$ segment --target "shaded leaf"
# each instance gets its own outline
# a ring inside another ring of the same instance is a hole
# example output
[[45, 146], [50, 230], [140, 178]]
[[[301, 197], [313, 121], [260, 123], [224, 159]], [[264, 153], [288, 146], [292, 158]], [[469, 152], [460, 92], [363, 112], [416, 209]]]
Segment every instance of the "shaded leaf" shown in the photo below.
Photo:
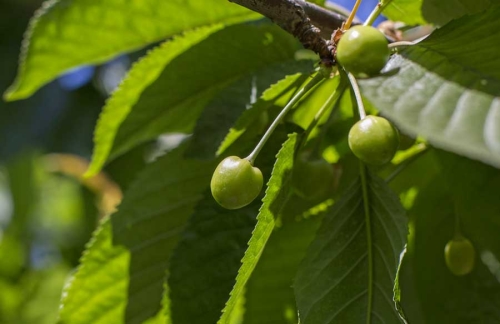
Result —
[[[500, 274], [499, 270], [500, 250], [500, 242], [498, 234], [500, 230], [500, 207], [497, 194], [500, 180], [500, 171], [489, 166], [444, 152], [437, 152], [432, 155], [442, 172], [420, 193], [409, 213], [412, 220], [412, 235], [409, 236], [408, 251], [405, 255], [399, 277], [401, 289], [401, 303], [410, 323], [497, 323], [500, 319]], [[453, 238], [457, 219], [462, 233], [472, 242], [476, 252], [475, 267], [470, 274], [459, 277], [452, 274], [446, 266], [444, 258], [444, 248], [448, 241]]]
[[251, 235], [260, 203], [258, 199], [246, 207], [236, 210], [228, 210], [219, 206], [209, 192], [205, 199], [200, 202], [192, 216], [172, 259], [168, 281], [171, 304], [171, 316], [173, 323], [195, 323], [199, 324], [216, 322], [232, 287], [247, 243]]
[[413, 136], [422, 135], [437, 147], [470, 157], [498, 167], [500, 162], [500, 61], [497, 54], [500, 42], [500, 34], [487, 31], [500, 29], [500, 22], [497, 18], [500, 13], [500, 7], [482, 14], [466, 17], [452, 22], [435, 32], [425, 40], [402, 51], [390, 60], [385, 70], [399, 70], [395, 75], [379, 77], [361, 81], [363, 93], [381, 112], [392, 120], [405, 132]]
[[[269, 117], [268, 111], [281, 92], [274, 94], [271, 99], [269, 94], [277, 82], [281, 83], [282, 78], [288, 79], [287, 75], [307, 73], [313, 69], [312, 61], [291, 61], [281, 64], [273, 64], [268, 67], [260, 69], [239, 79], [218, 93], [206, 107], [198, 120], [191, 139], [191, 145], [186, 154], [193, 157], [202, 158], [214, 158], [229, 131], [231, 135], [237, 132], [240, 137], [243, 132], [249, 132], [255, 136], [264, 132], [272, 121]], [[227, 140], [223, 146], [227, 147]], [[242, 126], [243, 121], [248, 123]]]
[[[119, 209], [97, 235], [96, 243], [92, 243], [87, 256], [81, 260], [81, 267], [72, 283], [64, 300], [60, 318], [63, 323], [140, 323], [157, 314], [160, 309], [167, 264], [171, 253], [180, 236], [189, 216], [208, 185], [211, 174], [216, 164], [212, 161], [200, 161], [183, 159], [182, 155], [185, 149], [185, 145], [170, 152], [145, 168], [127, 191]], [[111, 245], [111, 230], [113, 234], [113, 245]]]
[[[217, 27], [194, 32], [186, 36], [165, 44], [151, 53], [132, 69], [122, 86], [113, 96], [105, 108], [96, 129], [95, 152], [90, 172], [97, 172], [107, 160], [121, 154], [140, 143], [166, 132], [179, 132], [188, 133], [192, 131], [202, 110], [217, 93], [239, 78], [275, 63], [282, 63], [293, 60], [293, 54], [298, 45], [294, 39], [276, 26], [264, 24], [262, 25], [235, 25], [213, 33]], [[245, 39], [245, 46], [235, 46], [234, 39]], [[144, 87], [143, 78], [151, 81]], [[150, 73], [154, 73], [154, 77], [147, 78]]]
[[[168, 280], [171, 304], [171, 315], [174, 323], [214, 323], [219, 319], [221, 310], [227, 300], [240, 266], [242, 257], [255, 225], [255, 221], [261, 201], [262, 195], [247, 207], [237, 210], [225, 210], [216, 203], [211, 194], [207, 193], [206, 198], [200, 202], [195, 211], [191, 216], [189, 223], [175, 252], [170, 269], [170, 276]], [[279, 127], [273, 134], [266, 146], [257, 159], [256, 164], [261, 170], [266, 180], [270, 176], [276, 153], [286, 137], [283, 127]], [[228, 321], [233, 322], [236, 316], [232, 313]], [[242, 156], [241, 152], [235, 154]]]
[[127, 192], [118, 211], [112, 218], [114, 243], [125, 246], [131, 253], [131, 258], [129, 268], [129, 277], [128, 302], [126, 312], [126, 323], [139, 323], [159, 312], [167, 266], [171, 254], [179, 239], [188, 219], [209, 183], [215, 165], [215, 161], [199, 161], [182, 158], [186, 144], [174, 151], [170, 152], [145, 169]]
[[291, 172], [293, 165], [293, 160], [297, 138], [297, 134], [293, 134], [289, 138], [283, 145], [277, 156], [275, 165], [273, 169], [272, 174], [267, 186], [266, 194], [263, 200], [263, 204], [257, 217], [257, 224], [248, 243], [248, 247], [241, 262], [241, 266], [239, 269], [234, 286], [218, 323], [230, 323], [231, 315], [243, 290], [253, 271], [275, 226], [275, 219], [279, 217], [280, 213], [286, 202], [290, 193]]
[[222, 1], [212, 0], [203, 1], [189, 0], [153, 1], [142, 1], [128, 2], [112, 0], [97, 3], [89, 0], [52, 0], [46, 2], [32, 19], [23, 45], [18, 75], [14, 85], [4, 94], [7, 100], [23, 99], [31, 95], [40, 87], [71, 68], [87, 64], [102, 63], [121, 53], [134, 50], [187, 30], [219, 23], [228, 23], [257, 18], [255, 14], [239, 6]]
[[[368, 323], [372, 322], [399, 323], [399, 318], [392, 300], [393, 285], [399, 261], [399, 257], [406, 240], [406, 219], [398, 198], [392, 192], [383, 181], [368, 173], [366, 193], [368, 201], [364, 202], [361, 181], [357, 180], [336, 204], [331, 212], [326, 215], [315, 239], [309, 248], [305, 259], [298, 272], [295, 285], [297, 304], [301, 323]], [[365, 213], [365, 207], [369, 210], [369, 224]], [[373, 264], [369, 264], [372, 258]]]
[[443, 25], [449, 22], [450, 20], [459, 18], [463, 16], [477, 13], [489, 7], [494, 2], [490, 0], [449, 0], [445, 1], [435, 0], [423, 0], [422, 9], [422, 13], [426, 20], [437, 25]]
[[245, 310], [244, 323], [253, 323], [257, 324], [264, 323], [297, 323], [297, 314], [292, 284], [299, 264], [305, 255], [306, 250], [312, 240], [321, 222], [319, 215], [308, 219], [297, 220], [293, 219], [287, 221], [280, 227], [275, 228], [269, 239], [253, 273], [246, 286], [245, 299]]

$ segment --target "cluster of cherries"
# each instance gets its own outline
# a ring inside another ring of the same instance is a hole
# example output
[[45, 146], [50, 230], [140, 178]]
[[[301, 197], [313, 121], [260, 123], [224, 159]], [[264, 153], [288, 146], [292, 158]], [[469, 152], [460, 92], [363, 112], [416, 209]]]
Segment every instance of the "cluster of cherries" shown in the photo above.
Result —
[[[365, 78], [378, 75], [389, 59], [390, 53], [387, 40], [382, 32], [372, 26], [354, 26], [346, 31], [341, 37], [337, 45], [336, 54], [336, 60], [346, 71], [356, 77]], [[259, 168], [253, 166], [252, 159], [231, 156], [226, 158], [217, 166], [211, 181], [211, 189], [213, 197], [223, 207], [229, 209], [239, 209], [251, 203], [261, 192], [263, 185], [263, 175]], [[391, 161], [400, 145], [400, 137], [398, 131], [391, 122], [380, 116], [367, 115], [353, 125], [348, 134], [348, 144], [354, 155], [366, 164], [380, 166]], [[334, 172], [330, 164], [322, 157], [313, 157], [307, 152], [302, 152], [297, 155], [293, 168], [293, 177], [292, 182], [295, 192], [300, 196], [307, 199], [315, 199], [327, 192], [334, 179]], [[472, 243], [459, 234], [447, 244], [444, 252], [446, 265], [453, 274], [460, 276], [470, 273], [474, 267], [475, 252]]]
[[[369, 77], [378, 74], [388, 60], [390, 53], [386, 38], [378, 29], [368, 26], [356, 26], [347, 30], [341, 38], [338, 44], [336, 54], [337, 61], [348, 71], [357, 77]], [[252, 202], [259, 194], [263, 186], [263, 177], [261, 171], [246, 158], [242, 159], [235, 156], [230, 156], [223, 160], [216, 169], [211, 180], [211, 190], [216, 201], [222, 206], [228, 209], [237, 209], [245, 206]], [[397, 130], [386, 118], [375, 116], [367, 116], [355, 124], [350, 130], [348, 138], [349, 145], [354, 154], [365, 163], [373, 165], [381, 165], [390, 161], [399, 147], [399, 135]], [[295, 191], [301, 196], [309, 198], [315, 198], [327, 191], [334, 177], [333, 170], [328, 162], [322, 157], [311, 158], [310, 154], [304, 152], [299, 154], [294, 166], [294, 176], [293, 183]]]

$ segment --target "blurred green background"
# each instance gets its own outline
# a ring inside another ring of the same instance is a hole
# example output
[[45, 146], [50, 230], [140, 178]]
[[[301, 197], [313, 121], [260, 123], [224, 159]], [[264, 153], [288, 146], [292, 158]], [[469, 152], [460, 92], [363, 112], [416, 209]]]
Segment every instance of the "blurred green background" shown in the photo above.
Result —
[[[87, 242], [100, 217], [112, 211], [121, 198], [121, 193], [144, 163], [147, 145], [139, 148], [115, 161], [107, 167], [106, 172], [90, 180], [81, 178], [92, 152], [92, 134], [97, 118], [106, 98], [130, 66], [133, 57], [121, 56], [99, 67], [82, 67], [68, 73], [43, 88], [30, 99], [12, 103], [0, 102], [0, 323], [52, 323], [56, 322], [59, 303], [64, 285], [75, 268]], [[24, 33], [33, 14], [42, 4], [42, 0], [0, 0], [0, 92], [4, 92], [15, 79], [19, 54]]]

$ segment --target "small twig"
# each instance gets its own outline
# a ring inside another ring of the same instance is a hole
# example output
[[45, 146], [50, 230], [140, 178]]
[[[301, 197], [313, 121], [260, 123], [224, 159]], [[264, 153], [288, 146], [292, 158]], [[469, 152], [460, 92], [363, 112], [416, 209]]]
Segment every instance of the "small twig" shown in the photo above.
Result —
[[412, 163], [418, 159], [421, 156], [428, 152], [430, 148], [429, 146], [423, 143], [420, 143], [415, 153], [399, 163], [396, 168], [385, 180], [386, 183], [389, 183], [395, 178], [405, 169]]
[[332, 32], [337, 29], [341, 27], [343, 22], [348, 18], [341, 14], [324, 8], [312, 3], [302, 0], [296, 0], [297, 3], [303, 7], [305, 12], [315, 26], [321, 30], [321, 36], [326, 39], [330, 39]]
[[354, 19], [358, 9], [361, 3], [361, 0], [356, 0], [356, 2], [346, 22], [345, 23], [343, 30], [345, 30], [349, 29]]

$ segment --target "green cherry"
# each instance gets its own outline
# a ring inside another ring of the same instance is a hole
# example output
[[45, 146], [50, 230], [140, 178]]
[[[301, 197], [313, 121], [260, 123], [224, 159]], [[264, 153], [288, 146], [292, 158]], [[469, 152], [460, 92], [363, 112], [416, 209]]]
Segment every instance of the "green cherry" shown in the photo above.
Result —
[[223, 207], [227, 209], [237, 209], [245, 206], [251, 203], [259, 194], [263, 186], [263, 176], [260, 170], [252, 165], [248, 160], [240, 158], [236, 156], [230, 156], [221, 161], [214, 172], [211, 181], [211, 189], [214, 199]]
[[309, 154], [302, 151], [298, 156], [295, 162], [292, 181], [294, 189], [297, 195], [305, 199], [309, 200], [322, 199], [334, 183], [334, 172], [332, 166], [322, 157], [310, 159]]
[[475, 249], [470, 240], [460, 236], [451, 240], [446, 244], [444, 252], [445, 260], [447, 267], [453, 274], [457, 276], [461, 276], [465, 275], [469, 273], [473, 270], [475, 262]]
[[398, 149], [399, 143], [399, 134], [396, 128], [385, 118], [376, 116], [369, 115], [356, 123], [350, 130], [348, 137], [349, 146], [354, 154], [356, 156], [365, 163], [373, 165], [382, 165], [390, 161]]
[[348, 71], [357, 77], [369, 77], [379, 74], [381, 70], [385, 65], [389, 59], [390, 51], [388, 47], [388, 43], [383, 33], [371, 26], [354, 26], [346, 31], [339, 40], [336, 51], [336, 57], [338, 62]]

